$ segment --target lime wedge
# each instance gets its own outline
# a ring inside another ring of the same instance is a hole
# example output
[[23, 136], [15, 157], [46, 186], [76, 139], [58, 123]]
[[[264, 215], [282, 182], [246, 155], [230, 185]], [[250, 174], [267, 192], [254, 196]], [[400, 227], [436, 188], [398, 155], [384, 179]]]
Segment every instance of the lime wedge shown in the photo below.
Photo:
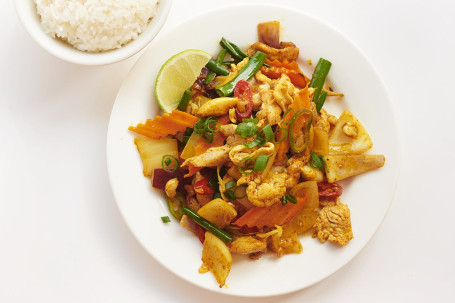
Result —
[[190, 88], [200, 74], [202, 69], [212, 57], [211, 55], [200, 50], [192, 49], [188, 49], [173, 56], [166, 61], [161, 68], [158, 74], [155, 85], [155, 96], [159, 105], [164, 112], [170, 112], [178, 107], [179, 102], [185, 90]]

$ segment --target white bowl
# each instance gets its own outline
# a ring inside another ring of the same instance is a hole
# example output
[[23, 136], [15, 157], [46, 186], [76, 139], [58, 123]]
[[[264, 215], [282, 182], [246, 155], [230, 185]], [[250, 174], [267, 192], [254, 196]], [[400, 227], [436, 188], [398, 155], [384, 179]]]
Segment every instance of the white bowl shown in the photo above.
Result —
[[66, 61], [78, 64], [87, 65], [103, 65], [118, 62], [134, 55], [140, 51], [150, 43], [159, 32], [167, 18], [172, 4], [172, 0], [160, 0], [156, 14], [147, 27], [136, 39], [118, 49], [97, 53], [92, 53], [81, 51], [64, 42], [59, 39], [53, 38], [44, 32], [40, 19], [37, 13], [34, 0], [15, 0], [16, 11], [20, 20], [33, 39], [44, 49], [55, 56]]

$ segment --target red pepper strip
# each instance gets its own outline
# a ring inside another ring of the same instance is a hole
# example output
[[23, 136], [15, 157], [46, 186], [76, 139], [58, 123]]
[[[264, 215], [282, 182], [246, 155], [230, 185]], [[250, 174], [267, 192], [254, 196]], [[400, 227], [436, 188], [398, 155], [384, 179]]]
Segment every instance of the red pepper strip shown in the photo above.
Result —
[[207, 176], [194, 184], [194, 189], [197, 194], [203, 195], [214, 194], [215, 192], [215, 191], [209, 184], [209, 182], [212, 178], [212, 176]]
[[334, 198], [341, 196], [343, 190], [341, 186], [337, 183], [332, 183], [322, 182], [317, 184], [318, 186], [319, 197]]
[[238, 107], [237, 105], [235, 109], [235, 110], [237, 118], [240, 122], [251, 117], [252, 112], [253, 108], [253, 104], [252, 93], [251, 88], [248, 82], [244, 80], [239, 80], [234, 89], [234, 97], [238, 98], [240, 102], [247, 102], [247, 106], [245, 111], [241, 112], [240, 111]]
[[277, 79], [281, 77], [281, 74], [286, 74], [290, 79], [292, 84], [297, 87], [304, 88], [306, 85], [306, 81], [305, 76], [297, 71], [288, 69], [284, 67], [269, 66], [271, 67], [262, 66], [261, 68], [261, 72], [268, 77], [272, 79]]

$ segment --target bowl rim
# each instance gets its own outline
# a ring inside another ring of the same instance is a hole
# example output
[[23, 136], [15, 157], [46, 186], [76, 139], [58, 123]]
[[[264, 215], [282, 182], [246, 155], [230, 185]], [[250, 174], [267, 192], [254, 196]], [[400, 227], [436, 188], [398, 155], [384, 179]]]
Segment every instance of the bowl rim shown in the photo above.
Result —
[[157, 36], [168, 17], [172, 4], [172, 0], [159, 0], [157, 12], [144, 31], [134, 40], [120, 48], [104, 52], [92, 53], [81, 51], [64, 42], [59, 39], [54, 38], [44, 32], [35, 7], [35, 1], [29, 0], [15, 0], [14, 5], [18, 18], [32, 39], [42, 48], [56, 57], [65, 61], [77, 64], [94, 66], [99, 65], [105, 65], [122, 61], [136, 54], [142, 50]]

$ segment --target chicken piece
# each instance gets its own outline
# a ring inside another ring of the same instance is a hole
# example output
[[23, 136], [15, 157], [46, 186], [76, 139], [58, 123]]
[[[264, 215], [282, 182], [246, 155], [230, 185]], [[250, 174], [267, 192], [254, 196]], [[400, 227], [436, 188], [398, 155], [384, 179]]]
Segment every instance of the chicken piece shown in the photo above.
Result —
[[211, 99], [206, 102], [202, 105], [201, 105], [197, 111], [197, 115], [200, 116], [218, 116], [225, 115], [229, 113], [229, 109], [233, 108], [238, 102], [239, 101], [237, 98], [225, 97], [221, 97], [219, 98]]
[[270, 84], [264, 84], [260, 86], [259, 91], [260, 99], [263, 100], [259, 111], [257, 112], [255, 117], [260, 120], [266, 120], [270, 125], [274, 125], [278, 124], [281, 119], [281, 115], [282, 111], [281, 107], [276, 103], [273, 94], [273, 90], [270, 90]]
[[325, 129], [327, 133], [329, 133], [331, 129], [331, 127], [335, 125], [337, 120], [338, 119], [334, 116], [328, 113], [325, 109], [321, 109], [320, 114], [317, 120], [316, 126]]
[[229, 152], [232, 147], [226, 146], [212, 147], [207, 150], [207, 151], [200, 155], [188, 158], [183, 162], [181, 166], [186, 166], [191, 165], [195, 167], [216, 167], [223, 164], [229, 160]]
[[237, 125], [235, 124], [229, 124], [225, 125], [221, 125], [220, 129], [220, 133], [222, 133], [225, 137], [230, 136], [235, 134], [235, 129], [236, 131]]
[[242, 136], [235, 134], [233, 135], [231, 135], [226, 138], [226, 146], [233, 147], [238, 145], [242, 145], [243, 143], [247, 143], [253, 140], [253, 137], [249, 138], [243, 138]]
[[299, 55], [299, 50], [294, 43], [290, 42], [281, 42], [279, 48], [274, 48], [265, 44], [261, 42], [257, 42], [251, 45], [247, 51], [248, 56], [253, 56], [258, 50], [267, 54], [267, 58], [272, 61], [274, 60], [278, 60], [282, 62], [286, 61], [290, 62], [292, 61], [296, 61]]
[[340, 202], [338, 202], [334, 205], [326, 206], [320, 211], [314, 227], [316, 230], [316, 235], [320, 242], [323, 243], [328, 240], [328, 241], [336, 243], [343, 246], [347, 244], [353, 237], [350, 216], [350, 211], [347, 205]]
[[255, 150], [256, 149], [251, 149], [242, 144], [243, 145], [239, 145], [235, 146], [231, 149], [229, 153], [229, 157], [232, 163], [236, 165], [240, 165], [238, 164], [246, 157], [251, 157], [255, 159], [260, 155], [266, 155], [271, 156], [274, 152], [274, 148], [275, 150], [274, 144], [270, 142], [268, 142], [263, 146]]
[[171, 198], [175, 197], [176, 194], [176, 190], [178, 186], [179, 182], [177, 178], [173, 178], [168, 181], [167, 182], [165, 185], [165, 192], [168, 197]]
[[277, 166], [274, 166], [264, 178], [262, 172], [254, 172], [248, 175], [244, 175], [237, 181], [237, 185], [248, 184], [246, 191], [248, 199], [256, 206], [263, 207], [267, 207], [279, 202], [286, 192], [287, 188], [291, 188], [297, 184], [299, 177], [299, 173], [295, 174], [289, 174], [286, 168]]
[[[281, 76], [276, 83], [273, 90], [273, 96], [275, 100], [275, 101], [281, 108], [283, 112], [285, 112], [290, 104], [293, 102], [293, 97], [296, 93], [296, 89], [294, 85], [292, 84], [290, 79], [286, 74], [282, 74]], [[298, 90], [297, 88], [297, 92], [298, 94]]]
[[255, 253], [266, 250], [267, 244], [266, 239], [259, 240], [251, 236], [243, 236], [241, 237], [235, 238], [231, 243], [230, 248], [230, 252], [232, 253], [243, 254], [248, 254]]

